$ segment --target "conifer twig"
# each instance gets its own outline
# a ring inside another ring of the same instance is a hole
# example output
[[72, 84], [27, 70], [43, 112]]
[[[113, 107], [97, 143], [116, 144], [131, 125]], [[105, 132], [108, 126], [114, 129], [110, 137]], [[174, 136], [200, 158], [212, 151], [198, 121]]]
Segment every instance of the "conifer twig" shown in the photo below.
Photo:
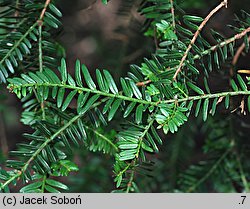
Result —
[[[250, 33], [250, 27], [248, 27], [248, 28], [230, 38], [227, 39], [222, 42], [215, 45], [214, 45], [208, 49], [204, 51], [200, 54], [195, 55], [193, 58], [193, 60], [196, 60], [201, 58], [209, 54], [213, 51], [217, 50], [217, 49], [229, 44], [236, 41], [236, 40], [240, 39], [246, 35], [248, 33]], [[152, 82], [151, 80], [147, 80], [145, 81], [136, 83], [137, 86], [144, 86]], [[173, 70], [177, 68], [178, 67], [172, 67], [174, 68], [170, 68], [170, 70]], [[185, 64], [184, 62], [182, 66], [185, 66]]]
[[[39, 69], [41, 73], [43, 70], [43, 59], [42, 42], [42, 31], [43, 19], [48, 6], [50, 4], [51, 0], [46, 0], [44, 7], [41, 13], [38, 21], [39, 29]], [[45, 119], [45, 111], [44, 107], [45, 105], [43, 99], [41, 102], [42, 118]]]
[[247, 28], [241, 32], [237, 34], [232, 37], [227, 39], [222, 42], [217, 44], [202, 52], [201, 55], [198, 54], [193, 57], [194, 60], [200, 59], [201, 57], [206, 55], [217, 49], [229, 44], [237, 40], [242, 38], [243, 37], [248, 33], [250, 33], [250, 27]]
[[40, 15], [40, 18], [38, 19], [42, 20], [44, 16], [48, 6], [50, 4], [51, 0], [46, 0], [44, 7]]
[[188, 54], [192, 48], [192, 47], [199, 35], [201, 31], [204, 27], [206, 24], [214, 14], [218, 12], [221, 8], [226, 7], [227, 7], [227, 0], [223, 0], [220, 4], [209, 13], [200, 25], [194, 35], [183, 56], [177, 70], [176, 71], [173, 77], [173, 80], [177, 80], [176, 79], [178, 75], [181, 71], [185, 61], [188, 55]]
[[143, 86], [145, 86], [153, 81], [150, 80], [148, 80], [141, 82], [137, 82], [136, 85], [140, 87]]
[[173, 0], [170, 0], [171, 7], [172, 21], [172, 25], [175, 32], [175, 27], [176, 25], [175, 20], [175, 16], [174, 5]]

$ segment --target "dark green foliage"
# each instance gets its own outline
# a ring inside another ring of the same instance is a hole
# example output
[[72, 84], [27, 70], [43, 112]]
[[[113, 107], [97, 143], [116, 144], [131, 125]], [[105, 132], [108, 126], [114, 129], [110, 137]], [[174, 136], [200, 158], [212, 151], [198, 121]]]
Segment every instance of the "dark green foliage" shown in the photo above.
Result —
[[[1, 40], [0, 44], [1, 46], [0, 71], [0, 81], [5, 83], [7, 78], [12, 74], [21, 70], [29, 71], [38, 67], [38, 59], [33, 59], [38, 52], [39, 36], [43, 37], [41, 44], [43, 48], [43, 66], [56, 67], [57, 62], [54, 56], [57, 50], [57, 43], [53, 41], [51, 34], [47, 32], [50, 26], [57, 28], [61, 25], [59, 20], [56, 18], [61, 16], [60, 12], [52, 3], [47, 11], [44, 18], [44, 30], [40, 33], [38, 27], [39, 23], [38, 21], [44, 3], [40, 1], [24, 1], [16, 4], [13, 0], [13, 3], [3, 1], [2, 4], [7, 6], [1, 10], [0, 19], [4, 22], [1, 26], [1, 34], [0, 32]], [[23, 66], [20, 66], [21, 62]]]
[[[224, 90], [214, 92], [209, 86], [209, 75], [214, 68], [220, 69], [233, 56], [236, 49], [234, 45], [238, 35], [228, 39], [212, 29], [211, 34], [216, 43], [213, 47], [199, 32], [195, 43], [190, 43], [203, 19], [197, 16], [184, 14], [175, 1], [149, 0], [142, 0], [139, 11], [146, 19], [143, 30], [145, 35], [154, 38], [156, 43], [156, 52], [149, 58], [145, 58], [140, 65], [131, 65], [129, 72], [117, 82], [109, 71], [97, 69], [93, 77], [87, 66], [76, 60], [73, 76], [69, 72], [67, 61], [61, 56], [65, 53], [53, 39], [61, 25], [60, 21], [61, 13], [52, 1], [48, 6], [39, 0], [33, 1], [24, 0], [16, 4], [5, 1], [1, 3], [4, 7], [0, 14], [0, 20], [9, 20], [1, 26], [0, 81], [4, 83], [8, 82], [7, 88], [23, 102], [23, 112], [21, 122], [33, 128], [33, 133], [23, 134], [28, 142], [17, 145], [17, 150], [9, 153], [16, 158], [6, 161], [6, 166], [14, 170], [0, 169], [1, 191], [8, 192], [10, 184], [16, 184], [17, 179], [21, 179], [23, 184], [20, 192], [58, 192], [70, 189], [54, 177], [67, 176], [79, 170], [77, 165], [72, 161], [73, 149], [82, 149], [93, 152], [100, 152], [114, 158], [113, 172], [117, 189], [113, 192], [139, 192], [144, 190], [139, 184], [143, 181], [137, 180], [138, 175], [152, 177], [157, 169], [152, 156], [161, 152], [163, 134], [168, 135], [178, 133], [180, 129], [188, 120], [190, 115], [197, 117], [201, 115], [204, 122], [208, 120], [210, 114], [215, 115], [218, 105], [224, 100], [225, 109], [233, 110], [231, 100], [237, 96], [243, 101], [239, 105], [243, 112], [250, 109], [250, 93], [248, 89], [249, 82], [245, 78], [238, 74], [230, 80], [232, 90]], [[227, 161], [233, 160], [228, 156], [238, 145], [235, 139], [226, 141], [225, 136], [220, 133], [219, 142], [211, 142], [215, 134], [211, 136], [203, 148], [208, 155], [207, 160], [189, 168], [181, 175], [178, 181], [178, 191], [201, 191], [200, 186], [215, 173], [217, 179], [221, 171], [224, 175], [228, 172]], [[249, 27], [249, 13], [242, 11], [241, 16], [236, 18], [237, 26], [232, 27], [237, 35]], [[242, 169], [238, 172], [240, 157], [234, 152], [237, 159], [238, 167], [232, 162], [232, 170], [228, 175], [235, 180], [239, 175], [247, 179]], [[175, 164], [178, 160], [178, 153], [172, 153], [170, 163]], [[243, 38], [247, 52], [249, 45], [246, 32]], [[198, 75], [205, 85], [200, 85], [197, 81]], [[243, 182], [243, 187], [247, 191], [250, 187]], [[174, 191], [173, 187], [167, 185], [169, 191]], [[177, 68], [182, 71], [175, 77]], [[180, 146], [177, 141], [173, 148]], [[245, 102], [248, 108], [243, 108]], [[107, 0], [102, 3], [107, 4]]]

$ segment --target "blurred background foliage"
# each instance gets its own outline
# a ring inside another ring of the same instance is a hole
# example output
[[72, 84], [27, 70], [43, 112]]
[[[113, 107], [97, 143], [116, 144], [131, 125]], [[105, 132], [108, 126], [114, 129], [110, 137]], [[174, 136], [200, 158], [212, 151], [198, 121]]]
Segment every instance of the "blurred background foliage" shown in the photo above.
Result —
[[[69, 66], [73, 69], [76, 58], [80, 58], [82, 63], [86, 63], [89, 69], [109, 69], [112, 74], [118, 78], [126, 74], [131, 63], [139, 64], [143, 57], [149, 56], [154, 50], [154, 40], [143, 35], [143, 26], [144, 18], [136, 12], [140, 1], [134, 0], [111, 0], [107, 6], [93, 0], [58, 0], [58, 4], [63, 14], [63, 27], [58, 36], [58, 41], [66, 48], [60, 52], [66, 54], [69, 62]], [[249, 116], [243, 116], [237, 113], [229, 114], [230, 110], [220, 110], [215, 117], [209, 117], [208, 121], [204, 124], [201, 118], [192, 118], [180, 129], [176, 135], [161, 135], [164, 142], [159, 155], [152, 157], [154, 164], [153, 178], [137, 178], [139, 188], [143, 188], [143, 192], [159, 192], [190, 191], [187, 182], [178, 182], [179, 177], [189, 169], [191, 165], [197, 165], [203, 161], [214, 163], [212, 156], [203, 153], [210, 149], [218, 150], [222, 144], [234, 140], [249, 140], [250, 129]], [[115, 186], [113, 182], [111, 170], [113, 159], [108, 156], [80, 149], [74, 151], [74, 161], [79, 167], [79, 172], [65, 180], [72, 192], [110, 192]], [[1, 165], [7, 157], [8, 150], [13, 150], [17, 142], [22, 141], [21, 134], [28, 131], [26, 127], [19, 122], [21, 109], [21, 105], [14, 95], [8, 94], [4, 88], [0, 85], [0, 138], [1, 142], [0, 163]], [[234, 17], [234, 13], [239, 13], [241, 9], [249, 11], [250, 7], [249, 0], [231, 0], [229, 8], [214, 16], [204, 30], [213, 28], [222, 33], [227, 37], [231, 35], [231, 31], [224, 26], [229, 24]], [[211, 184], [216, 173], [211, 176], [201, 188], [198, 184], [194, 191], [219, 192], [241, 191], [241, 185], [232, 185], [229, 172], [223, 168], [224, 172], [228, 172], [228, 179], [222, 179], [216, 178], [216, 184]], [[204, 17], [220, 1], [216, 0], [177, 0], [187, 13]], [[225, 72], [215, 72], [210, 77], [211, 89], [226, 86], [230, 66], [225, 66]], [[250, 54], [245, 54], [239, 60], [237, 67], [242, 68], [249, 67]], [[243, 159], [242, 163], [246, 163], [245, 167], [250, 167], [249, 159]], [[217, 140], [213, 147], [209, 147], [212, 140]], [[189, 179], [190, 183], [196, 179]], [[205, 175], [203, 170], [200, 175]], [[231, 167], [235, 166], [228, 162]], [[209, 42], [213, 42], [212, 37]]]

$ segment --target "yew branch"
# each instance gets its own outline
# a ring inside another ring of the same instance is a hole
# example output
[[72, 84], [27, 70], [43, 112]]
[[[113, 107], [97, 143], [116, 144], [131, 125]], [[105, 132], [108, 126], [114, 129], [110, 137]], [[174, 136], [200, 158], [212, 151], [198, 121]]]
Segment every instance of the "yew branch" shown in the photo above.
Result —
[[39, 20], [42, 21], [43, 19], [48, 6], [50, 4], [51, 0], [46, 0], [44, 7], [40, 15]]
[[192, 48], [192, 47], [202, 30], [206, 24], [214, 14], [218, 12], [221, 8], [226, 7], [227, 7], [227, 0], [223, 0], [220, 4], [209, 13], [200, 25], [194, 35], [183, 56], [179, 65], [174, 75], [173, 80], [177, 80], [176, 79], [178, 75], [181, 71], [183, 66], [184, 66], [185, 61], [188, 55], [188, 54]]

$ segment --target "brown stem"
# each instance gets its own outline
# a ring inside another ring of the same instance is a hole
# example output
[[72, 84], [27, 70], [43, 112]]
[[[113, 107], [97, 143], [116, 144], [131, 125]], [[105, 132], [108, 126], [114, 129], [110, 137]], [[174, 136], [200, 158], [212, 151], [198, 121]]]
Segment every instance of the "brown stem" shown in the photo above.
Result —
[[146, 80], [148, 81], [141, 82], [137, 82], [136, 84], [138, 87], [145, 86], [153, 81], [149, 80]]
[[48, 6], [50, 4], [51, 0], [46, 0], [44, 7], [40, 15], [39, 19], [39, 23], [41, 26], [42, 22], [43, 19]]
[[196, 55], [192, 58], [195, 60], [199, 59], [203, 56], [209, 54], [211, 51], [215, 51], [217, 48], [222, 47], [231, 43], [239, 39], [240, 39], [248, 33], [250, 32], [250, 27], [248, 27], [248, 28], [242, 31], [241, 33], [237, 34], [234, 36], [218, 44], [213, 46], [210, 48], [206, 50], [201, 53], [202, 55], [202, 56], [200, 55]]
[[[245, 48], [245, 46], [246, 46], [244, 42], [243, 42], [241, 46], [240, 46], [235, 54], [235, 56], [233, 58], [232, 63], [232, 67], [230, 69], [230, 77], [233, 77], [233, 69], [237, 63], [239, 58], [240, 57], [242, 53]], [[248, 42], [250, 42], [250, 36], [248, 36]]]
[[223, 0], [220, 4], [209, 13], [200, 25], [194, 35], [189, 45], [182, 58], [177, 70], [174, 75], [173, 80], [177, 80], [176, 79], [178, 75], [181, 71], [185, 61], [188, 55], [188, 54], [192, 48], [192, 46], [195, 42], [199, 35], [201, 31], [212, 16], [222, 8], [225, 7], [227, 7], [227, 0]]
[[[220, 43], [211, 47], [208, 49], [202, 52], [200, 56], [200, 54], [195, 55], [193, 58], [193, 60], [196, 60], [201, 58], [206, 55], [212, 53], [210, 52], [214, 51], [219, 48], [229, 44], [237, 40], [242, 38], [243, 37], [248, 33], [250, 33], [250, 27], [248, 27], [248, 28], [244, 30], [240, 33], [228, 39], [227, 39]], [[142, 86], [144, 86], [139, 84], [145, 84], [143, 85], [153, 82], [150, 80], [149, 80], [142, 82], [138, 82], [137, 85]], [[250, 74], [250, 70], [239, 70], [238, 73], [245, 73]], [[168, 70], [173, 70], [177, 68], [175, 67], [171, 68]]]
[[170, 0], [171, 7], [172, 21], [172, 25], [174, 29], [175, 32], [175, 25], [176, 27], [175, 18], [175, 14], [173, 0]]

